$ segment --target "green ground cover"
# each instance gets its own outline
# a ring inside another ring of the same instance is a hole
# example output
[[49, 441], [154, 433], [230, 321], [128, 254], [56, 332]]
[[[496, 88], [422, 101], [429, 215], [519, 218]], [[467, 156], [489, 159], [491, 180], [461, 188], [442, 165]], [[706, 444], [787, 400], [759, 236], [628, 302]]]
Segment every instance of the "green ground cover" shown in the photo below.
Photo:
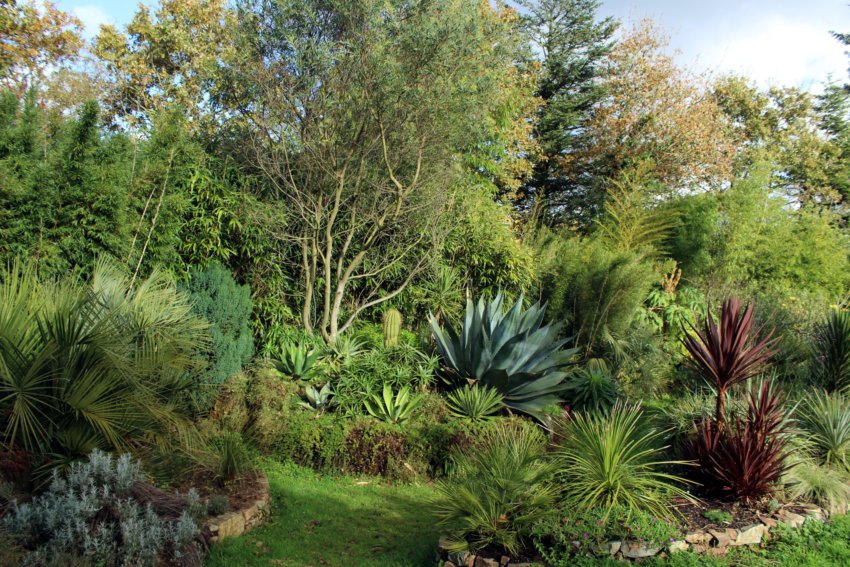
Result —
[[433, 520], [425, 505], [433, 490], [427, 485], [387, 483], [381, 479], [323, 475], [296, 465], [266, 461], [263, 466], [268, 474], [273, 501], [273, 515], [266, 524], [243, 537], [213, 546], [208, 564], [213, 567], [260, 565], [299, 566], [364, 566], [399, 567], [428, 565], [432, 563], [438, 536]]

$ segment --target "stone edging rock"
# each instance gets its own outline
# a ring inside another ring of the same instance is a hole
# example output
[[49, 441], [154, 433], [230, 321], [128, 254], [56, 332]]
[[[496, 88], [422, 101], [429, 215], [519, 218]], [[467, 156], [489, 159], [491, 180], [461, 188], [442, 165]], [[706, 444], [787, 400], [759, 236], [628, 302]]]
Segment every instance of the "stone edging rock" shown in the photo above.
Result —
[[[794, 529], [802, 527], [804, 523], [811, 521], [822, 521], [830, 515], [827, 511], [814, 505], [801, 505], [796, 508], [803, 508], [803, 514], [798, 514], [784, 508], [770, 516], [759, 516], [759, 522], [742, 528], [714, 528], [687, 533], [682, 540], [675, 540], [664, 546], [649, 547], [642, 543], [633, 541], [611, 541], [597, 549], [595, 554], [600, 557], [609, 556], [619, 559], [640, 559], [666, 553], [689, 551], [699, 554], [703, 553], [715, 556], [725, 555], [730, 547], [761, 544], [764, 538], [780, 522]], [[530, 567], [529, 563], [516, 563], [511, 561], [509, 557], [488, 558], [465, 552], [448, 552], [444, 544], [445, 539], [441, 538], [438, 553], [440, 559], [445, 560], [444, 567]]]
[[210, 541], [214, 543], [223, 539], [241, 536], [263, 522], [270, 512], [270, 498], [268, 477], [260, 470], [258, 481], [260, 496], [252, 503], [238, 510], [229, 511], [223, 514], [208, 518], [206, 524], [210, 531], [211, 536]]

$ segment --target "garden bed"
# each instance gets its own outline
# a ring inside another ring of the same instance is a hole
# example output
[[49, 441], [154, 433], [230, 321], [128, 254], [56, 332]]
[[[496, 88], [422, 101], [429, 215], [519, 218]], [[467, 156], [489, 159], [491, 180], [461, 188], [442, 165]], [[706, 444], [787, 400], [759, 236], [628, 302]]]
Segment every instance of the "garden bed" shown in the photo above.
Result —
[[[708, 500], [699, 505], [690, 504], [679, 508], [689, 523], [682, 539], [673, 538], [664, 545], [652, 544], [636, 541], [625, 541], [613, 540], [595, 548], [595, 556], [600, 558], [611, 557], [621, 560], [638, 560], [687, 551], [715, 556], [726, 555], [731, 548], [737, 547], [761, 545], [772, 529], [781, 523], [792, 529], [797, 529], [809, 522], [822, 522], [830, 516], [829, 512], [815, 505], [794, 503], [782, 506], [775, 514], [740, 505]], [[437, 550], [438, 561], [444, 561], [443, 567], [525, 567], [544, 563], [541, 557], [528, 554], [509, 556], [496, 547], [487, 547], [475, 553], [449, 551], [446, 538], [441, 538]], [[733, 515], [733, 520], [720, 526], [707, 520], [702, 514], [708, 510], [723, 510]], [[574, 544], [579, 547], [580, 541]]]
[[222, 494], [228, 498], [230, 506], [228, 512], [207, 518], [206, 525], [210, 532], [210, 542], [215, 543], [226, 538], [241, 536], [263, 522], [270, 512], [270, 499], [268, 478], [260, 469], [235, 483], [230, 483]]

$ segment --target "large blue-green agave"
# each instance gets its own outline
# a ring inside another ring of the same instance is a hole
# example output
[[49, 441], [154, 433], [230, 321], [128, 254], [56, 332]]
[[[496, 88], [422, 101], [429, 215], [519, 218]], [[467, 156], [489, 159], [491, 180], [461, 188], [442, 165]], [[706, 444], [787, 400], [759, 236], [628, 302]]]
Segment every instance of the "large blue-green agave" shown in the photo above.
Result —
[[566, 369], [576, 352], [573, 348], [563, 348], [571, 339], [559, 339], [560, 324], [543, 324], [545, 306], [536, 304], [523, 311], [521, 298], [507, 311], [503, 310], [504, 298], [501, 293], [488, 303], [481, 299], [475, 303], [468, 299], [463, 324], [459, 334], [447, 323], [444, 329], [433, 316], [429, 318], [436, 344], [449, 375], [458, 382], [476, 383], [496, 390], [503, 394], [505, 406], [542, 420], [546, 409], [562, 402], [562, 393], [565, 388]]

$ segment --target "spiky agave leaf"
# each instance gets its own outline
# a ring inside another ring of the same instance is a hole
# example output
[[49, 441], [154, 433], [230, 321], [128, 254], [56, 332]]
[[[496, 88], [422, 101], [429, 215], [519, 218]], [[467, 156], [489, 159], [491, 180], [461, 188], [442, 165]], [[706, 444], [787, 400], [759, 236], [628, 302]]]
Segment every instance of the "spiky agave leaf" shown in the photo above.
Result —
[[492, 301], [485, 303], [482, 297], [476, 304], [468, 300], [462, 327], [458, 333], [449, 323], [442, 327], [434, 316], [429, 319], [437, 347], [446, 368], [460, 383], [472, 381], [496, 390], [503, 395], [506, 406], [541, 419], [545, 408], [561, 402], [566, 374], [563, 369], [570, 363], [576, 350], [563, 348], [570, 339], [558, 339], [560, 325], [543, 324], [545, 307], [535, 304], [526, 310], [522, 310], [522, 297], [511, 308], [503, 310], [504, 296], [500, 293]]
[[419, 395], [411, 395], [410, 388], [406, 386], [401, 388], [398, 393], [394, 393], [389, 383], [384, 383], [381, 395], [376, 394], [363, 402], [369, 414], [378, 419], [392, 423], [400, 423], [407, 420], [411, 415], [422, 403], [422, 397]]

